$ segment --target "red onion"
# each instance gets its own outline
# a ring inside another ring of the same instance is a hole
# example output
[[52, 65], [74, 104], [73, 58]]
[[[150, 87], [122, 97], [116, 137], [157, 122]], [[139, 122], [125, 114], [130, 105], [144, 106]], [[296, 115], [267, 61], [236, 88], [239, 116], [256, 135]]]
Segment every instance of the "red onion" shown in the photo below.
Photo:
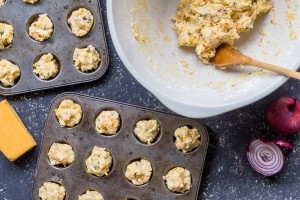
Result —
[[[253, 169], [257, 172], [265, 176], [271, 176], [276, 174], [282, 170], [284, 162], [284, 156], [283, 152], [275, 143], [275, 141], [269, 141], [258, 139], [254, 139], [250, 144], [247, 149], [247, 157], [250, 164]], [[284, 143], [283, 144], [287, 147], [287, 146], [292, 147], [292, 145], [285, 141], [279, 140]]]
[[277, 131], [282, 134], [288, 135], [289, 134], [297, 133], [300, 129], [300, 103], [296, 100], [298, 99], [287, 97], [282, 97], [278, 99], [277, 99], [271, 103], [269, 107], [267, 108], [266, 119], [271, 128]]

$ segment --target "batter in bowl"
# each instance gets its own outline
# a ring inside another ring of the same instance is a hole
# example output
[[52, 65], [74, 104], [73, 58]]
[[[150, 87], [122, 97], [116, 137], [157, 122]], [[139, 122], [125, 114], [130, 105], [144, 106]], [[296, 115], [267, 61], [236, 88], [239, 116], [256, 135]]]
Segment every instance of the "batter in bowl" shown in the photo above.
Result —
[[240, 38], [240, 33], [249, 31], [253, 26], [255, 20], [259, 14], [266, 13], [273, 8], [273, 4], [266, 0], [241, 0], [237, 1], [233, 0], [226, 0], [222, 1], [218, 0], [179, 0], [177, 15], [173, 19], [178, 37], [178, 46], [196, 47], [196, 53], [204, 64], [209, 64], [209, 60], [215, 55], [217, 47], [223, 43], [227, 43], [232, 45], [235, 40]]

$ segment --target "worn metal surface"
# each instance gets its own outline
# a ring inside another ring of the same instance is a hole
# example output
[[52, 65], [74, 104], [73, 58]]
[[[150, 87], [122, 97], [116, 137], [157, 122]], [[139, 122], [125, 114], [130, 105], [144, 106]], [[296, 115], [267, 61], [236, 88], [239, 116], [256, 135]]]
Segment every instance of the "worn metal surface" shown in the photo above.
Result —
[[[13, 43], [0, 52], [0, 59], [7, 59], [18, 65], [21, 71], [21, 77], [15, 86], [7, 89], [0, 84], [0, 94], [5, 95], [11, 95], [59, 87], [87, 82], [95, 80], [101, 77], [107, 69], [108, 65], [108, 55], [102, 20], [100, 2], [96, 0], [82, 0], [62, 1], [60, 0], [42, 1], [34, 5], [26, 4], [22, 1], [8, 0], [3, 8], [1, 8], [0, 17], [0, 21], [13, 25], [14, 29], [14, 38]], [[99, 68], [93, 72], [89, 73], [82, 73], [75, 68], [73, 61], [73, 55], [75, 48], [88, 46], [92, 45], [96, 47], [101, 57], [101, 62]], [[67, 19], [71, 12], [80, 7], [84, 7], [91, 11], [94, 17], [94, 24], [92, 29], [86, 36], [78, 37], [72, 34], [68, 26]], [[59, 59], [60, 67], [60, 73], [54, 78], [47, 81], [43, 81], [36, 76], [33, 71], [33, 64], [37, 57], [44, 53], [52, 53]], [[27, 33], [28, 24], [34, 17], [42, 13], [47, 14], [51, 19], [54, 25], [54, 31], [51, 38], [43, 42], [34, 41]]]
[[[103, 195], [104, 199], [124, 199], [128, 198], [144, 200], [180, 199], [185, 200], [197, 199], [206, 154], [208, 145], [208, 134], [206, 128], [198, 121], [179, 116], [146, 109], [129, 105], [82, 95], [71, 93], [66, 93], [57, 97], [51, 104], [43, 135], [42, 143], [36, 170], [32, 198], [38, 200], [38, 189], [47, 181], [53, 181], [62, 184], [66, 190], [66, 200], [72, 200], [77, 199], [80, 194], [87, 190], [97, 190]], [[98, 177], [91, 175], [86, 172], [85, 161], [90, 154], [94, 146], [104, 147], [110, 152], [113, 158], [113, 166], [107, 177]], [[74, 128], [61, 128], [55, 116], [54, 111], [64, 99], [70, 99], [81, 105], [83, 112], [83, 117], [80, 123]], [[176, 194], [169, 191], [162, 177], [171, 169], [177, 166], [181, 166], [187, 169], [191, 172], [192, 180], [192, 186], [191, 190], [183, 194]], [[187, 125], [198, 129], [201, 134], [201, 146], [192, 152], [185, 154], [177, 150], [174, 144], [174, 131], [179, 127]], [[125, 176], [125, 170], [128, 163], [139, 158], [143, 158], [151, 162], [153, 173], [150, 182], [142, 186], [135, 186], [128, 181]], [[71, 145], [75, 153], [75, 162], [66, 168], [58, 168], [50, 165], [47, 155], [50, 147], [55, 142], [63, 142]], [[98, 133], [95, 128], [95, 120], [97, 116], [102, 110], [115, 110], [120, 114], [121, 120], [121, 126], [117, 134], [113, 136], [104, 136]], [[139, 142], [134, 135], [133, 131], [137, 122], [143, 119], [156, 119], [160, 125], [160, 135], [156, 142], [150, 145], [146, 145]]]

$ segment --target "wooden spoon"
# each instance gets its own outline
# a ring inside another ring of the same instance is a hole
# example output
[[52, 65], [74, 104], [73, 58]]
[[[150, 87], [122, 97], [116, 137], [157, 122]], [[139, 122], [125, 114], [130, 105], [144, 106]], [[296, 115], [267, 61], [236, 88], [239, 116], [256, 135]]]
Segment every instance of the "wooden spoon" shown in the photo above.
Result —
[[211, 64], [217, 67], [225, 68], [237, 66], [235, 65], [249, 65], [264, 69], [275, 72], [279, 74], [294, 78], [300, 80], [300, 72], [298, 72], [280, 67], [262, 62], [253, 59], [242, 54], [239, 50], [232, 46], [224, 43], [225, 44], [220, 45], [217, 49], [216, 55], [210, 61]]

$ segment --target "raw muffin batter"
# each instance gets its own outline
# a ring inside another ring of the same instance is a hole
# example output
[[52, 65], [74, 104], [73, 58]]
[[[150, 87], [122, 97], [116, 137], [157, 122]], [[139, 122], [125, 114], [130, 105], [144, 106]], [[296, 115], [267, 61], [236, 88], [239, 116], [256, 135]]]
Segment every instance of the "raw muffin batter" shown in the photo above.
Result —
[[253, 28], [253, 24], [257, 16], [262, 13], [266, 13], [273, 8], [273, 4], [266, 0], [241, 0], [237, 1], [233, 0], [226, 0], [222, 1], [218, 0], [180, 0], [179, 2], [177, 15], [172, 19], [175, 23], [175, 29], [177, 32], [179, 46], [196, 47], [196, 52], [203, 63], [208, 64], [210, 59], [215, 56], [215, 50], [220, 44], [224, 43], [233, 44], [234, 40], [239, 38], [241, 32], [246, 32]]
[[48, 157], [50, 161], [51, 165], [62, 165], [66, 166], [72, 164], [74, 161], [74, 156], [75, 158], [74, 152], [71, 146], [67, 144], [55, 143], [53, 143], [48, 153]]
[[82, 116], [82, 110], [80, 105], [75, 103], [71, 100], [63, 100], [57, 109], [54, 110], [56, 116], [59, 122], [62, 127], [73, 127], [78, 124], [81, 120]]
[[137, 186], [145, 184], [149, 182], [152, 174], [152, 167], [149, 161], [145, 160], [146, 159], [142, 159], [139, 161], [135, 161], [129, 164], [126, 168], [125, 177], [135, 185], [137, 185]]
[[101, 61], [100, 56], [96, 48], [91, 45], [87, 46], [89, 47], [83, 48], [76, 48], [73, 57], [73, 59], [75, 63], [75, 67], [79, 70], [83, 72], [85, 72], [97, 69], [99, 65], [100, 59]]
[[175, 134], [174, 135], [176, 139], [175, 141], [175, 145], [177, 149], [183, 151], [184, 153], [189, 152], [198, 147], [199, 145], [200, 147], [200, 135], [197, 130], [198, 129], [191, 129], [186, 126], [184, 126], [175, 130]]
[[167, 175], [162, 178], [166, 181], [167, 187], [170, 191], [174, 192], [183, 193], [191, 189], [191, 175], [189, 171], [181, 167], [177, 167], [172, 169], [167, 173]]
[[113, 110], [108, 110], [110, 111], [102, 111], [98, 116], [96, 119], [95, 123], [96, 129], [100, 134], [113, 135], [117, 133], [118, 129], [120, 126], [120, 118], [119, 113]]
[[104, 199], [101, 194], [96, 191], [93, 191], [87, 190], [85, 194], [80, 195], [78, 198], [78, 200], [104, 200]]
[[157, 121], [158, 120], [142, 120], [137, 123], [135, 128], [134, 131], [135, 135], [144, 143], [150, 144], [154, 141], [157, 136], [159, 132], [159, 125]]
[[51, 20], [47, 15], [48, 14], [42, 14], [30, 25], [29, 30], [29, 34], [34, 40], [42, 42], [50, 38], [52, 35], [54, 29], [53, 28], [53, 24]]
[[39, 0], [23, 0], [23, 2], [33, 4], [37, 3]]
[[49, 53], [44, 55], [33, 65], [34, 69], [33, 72], [38, 75], [39, 78], [43, 80], [47, 80], [51, 78], [51, 77], [55, 77], [58, 73], [59, 71], [59, 67], [58, 62], [51, 53]]
[[14, 34], [14, 30], [13, 26], [5, 23], [0, 23], [0, 50], [4, 49], [4, 47], [12, 43]]
[[62, 186], [56, 183], [52, 182], [45, 182], [39, 189], [39, 197], [43, 200], [64, 200], [65, 194], [65, 188]]
[[0, 81], [3, 85], [7, 87], [11, 87], [15, 85], [15, 81], [19, 76], [20, 78], [20, 68], [16, 65], [9, 61], [5, 59], [2, 59], [0, 62]]
[[92, 13], [88, 10], [84, 8], [80, 8], [76, 10], [72, 12], [72, 13], [68, 20], [68, 24], [69, 24], [73, 33], [77, 36], [83, 36], [87, 34], [91, 29], [93, 25], [94, 19]]
[[88, 173], [93, 174], [100, 177], [105, 176], [107, 176], [110, 170], [112, 163], [112, 158], [109, 152], [104, 149], [106, 148], [102, 148], [95, 146], [93, 149], [91, 154], [86, 161], [86, 165], [87, 171]]

